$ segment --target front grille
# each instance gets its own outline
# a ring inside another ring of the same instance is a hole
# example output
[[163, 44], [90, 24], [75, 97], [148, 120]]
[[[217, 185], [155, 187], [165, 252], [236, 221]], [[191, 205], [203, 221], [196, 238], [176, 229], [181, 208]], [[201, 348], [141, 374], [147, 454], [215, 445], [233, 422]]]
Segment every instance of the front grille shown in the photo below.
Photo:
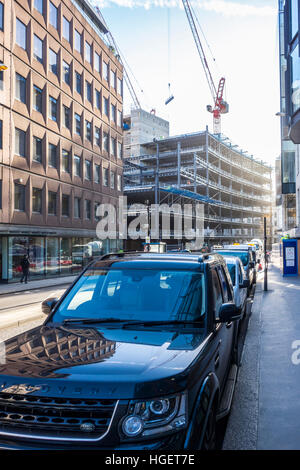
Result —
[[[39, 397], [35, 396], [0, 393], [0, 432], [31, 437], [62, 439], [94, 440], [98, 439], [105, 434], [109, 427], [117, 402], [113, 400], [59, 398]], [[82, 430], [89, 424], [89, 432]]]

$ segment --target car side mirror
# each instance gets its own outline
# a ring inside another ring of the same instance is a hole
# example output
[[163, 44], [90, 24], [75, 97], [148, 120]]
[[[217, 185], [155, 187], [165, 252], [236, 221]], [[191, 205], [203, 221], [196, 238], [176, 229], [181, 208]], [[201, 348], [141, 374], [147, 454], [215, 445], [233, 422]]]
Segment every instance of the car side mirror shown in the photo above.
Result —
[[232, 321], [239, 320], [241, 316], [241, 308], [236, 306], [234, 303], [226, 303], [221, 306], [219, 313], [219, 321], [222, 323], [227, 323]]
[[242, 283], [239, 284], [239, 288], [241, 289], [245, 288], [249, 288], [250, 286], [250, 281], [248, 279], [244, 279]]
[[55, 305], [56, 305], [59, 300], [58, 298], [48, 298], [42, 302], [42, 312], [47, 315], [49, 315], [52, 311]]

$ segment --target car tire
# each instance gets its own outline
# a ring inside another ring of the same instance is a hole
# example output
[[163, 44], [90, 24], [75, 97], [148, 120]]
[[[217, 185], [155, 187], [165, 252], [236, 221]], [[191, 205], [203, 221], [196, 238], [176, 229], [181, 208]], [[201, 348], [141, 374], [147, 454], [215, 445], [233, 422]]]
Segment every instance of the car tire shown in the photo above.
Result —
[[203, 439], [201, 450], [215, 450], [217, 446], [217, 435], [216, 414], [216, 408], [214, 404], [213, 404], [208, 415], [206, 426]]

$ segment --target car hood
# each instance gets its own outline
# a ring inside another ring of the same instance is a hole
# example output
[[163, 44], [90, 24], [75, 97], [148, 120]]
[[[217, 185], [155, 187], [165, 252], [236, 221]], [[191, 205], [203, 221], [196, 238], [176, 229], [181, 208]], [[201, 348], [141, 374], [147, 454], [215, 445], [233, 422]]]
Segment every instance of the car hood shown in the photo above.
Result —
[[5, 341], [0, 366], [0, 391], [12, 391], [14, 386], [28, 389], [30, 393], [37, 395], [66, 394], [73, 396], [88, 396], [98, 393], [103, 397], [127, 398], [156, 395], [160, 393], [169, 393], [184, 389], [187, 384], [187, 379], [197, 356], [203, 352], [207, 339], [201, 330], [192, 330], [174, 329], [168, 331], [155, 328], [151, 330], [128, 330], [105, 327], [100, 328], [88, 327], [59, 327], [42, 326]]

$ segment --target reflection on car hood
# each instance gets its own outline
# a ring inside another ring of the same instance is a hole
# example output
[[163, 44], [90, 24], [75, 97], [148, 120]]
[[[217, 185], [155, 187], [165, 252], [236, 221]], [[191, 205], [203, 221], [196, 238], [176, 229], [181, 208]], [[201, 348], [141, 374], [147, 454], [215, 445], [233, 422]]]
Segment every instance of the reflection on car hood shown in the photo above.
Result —
[[[0, 389], [15, 384], [29, 385], [35, 387], [39, 384], [45, 385], [45, 393], [55, 393], [63, 385], [70, 388], [69, 393], [73, 394], [76, 388], [89, 396], [91, 388], [100, 387], [102, 397], [111, 396], [122, 398], [145, 396], [158, 392], [158, 379], [161, 389], [168, 393], [184, 386], [186, 371], [203, 349], [206, 342], [204, 336], [199, 330], [192, 334], [185, 334], [181, 328], [170, 331], [151, 330], [133, 331], [104, 327], [97, 328], [83, 327], [58, 327], [42, 326], [24, 333], [5, 342], [5, 363], [0, 365]], [[182, 374], [182, 382], [174, 379], [177, 374]], [[39, 391], [33, 391], [37, 396]]]

